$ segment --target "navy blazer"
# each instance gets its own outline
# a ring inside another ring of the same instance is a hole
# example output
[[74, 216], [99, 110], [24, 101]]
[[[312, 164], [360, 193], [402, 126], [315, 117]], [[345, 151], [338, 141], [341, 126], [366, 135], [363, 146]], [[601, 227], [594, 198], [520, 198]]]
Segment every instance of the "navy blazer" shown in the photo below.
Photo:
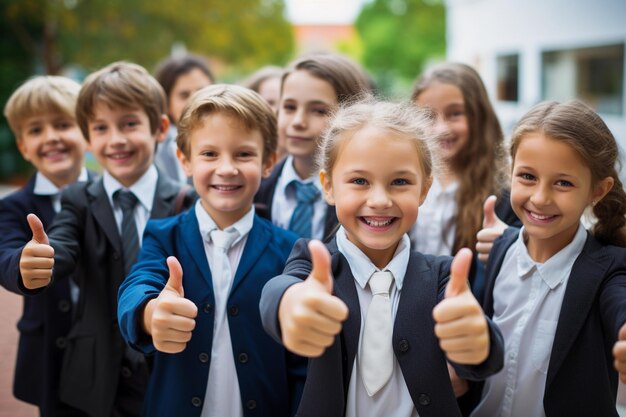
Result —
[[[604, 416], [618, 416], [615, 406], [618, 374], [613, 365], [612, 350], [616, 342], [619, 330], [626, 321], [626, 249], [602, 244], [589, 233], [583, 250], [574, 263], [567, 285], [560, 313], [550, 359], [543, 402], [546, 417], [566, 416], [571, 417]], [[484, 305], [485, 313], [491, 317], [493, 313], [493, 288], [507, 251], [519, 236], [519, 228], [509, 228], [494, 243], [487, 266], [487, 284]], [[479, 385], [477, 401], [481, 391]]]
[[[254, 201], [257, 214], [264, 218], [272, 221], [272, 206], [278, 180], [283, 170], [287, 158], [284, 158], [275, 165], [269, 177], [262, 180], [260, 187], [255, 196]], [[332, 237], [338, 226], [338, 222], [335, 207], [328, 204], [324, 222], [323, 241], [327, 241]]]
[[[49, 242], [55, 251], [55, 263], [53, 273], [53, 283], [63, 281], [74, 272], [80, 288], [80, 295], [72, 327], [68, 335], [61, 373], [60, 396], [62, 401], [93, 416], [110, 416], [117, 393], [117, 387], [121, 372], [125, 344], [119, 332], [117, 321], [117, 290], [124, 277], [122, 242], [108, 197], [101, 179], [95, 182], [71, 184], [62, 194], [62, 208], [48, 231]], [[174, 213], [180, 186], [159, 174], [150, 218], [165, 217]], [[191, 197], [184, 201], [183, 205], [191, 205]], [[46, 288], [28, 293], [47, 292]]]
[[[211, 362], [215, 304], [211, 273], [207, 260], [195, 210], [191, 210], [171, 219], [149, 222], [145, 231], [143, 245], [138, 261], [120, 288], [118, 310], [121, 332], [130, 345], [146, 353], [154, 353], [154, 365], [145, 402], [144, 416], [199, 416], [203, 405]], [[269, 279], [281, 272], [297, 237], [293, 233], [280, 229], [264, 219], [255, 216], [227, 301], [228, 321], [244, 416], [285, 417], [293, 415], [299, 402], [306, 373], [306, 359], [289, 353], [265, 333], [262, 327], [258, 306], [262, 288]], [[199, 311], [191, 340], [182, 353], [169, 354], [156, 351], [150, 339], [141, 329], [140, 314], [148, 300], [157, 297], [167, 283], [169, 272], [165, 260], [172, 255], [177, 257], [183, 267], [183, 284], [185, 296], [196, 304]]]
[[[433, 309], [443, 298], [449, 277], [451, 257], [435, 257], [412, 251], [409, 261], [395, 320], [392, 340], [394, 353], [398, 361], [414, 404], [421, 417], [461, 416], [452, 388], [447, 368], [447, 362], [434, 331]], [[346, 399], [353, 365], [358, 347], [361, 321], [359, 304], [355, 281], [346, 258], [338, 251], [335, 238], [327, 246], [331, 256], [331, 267], [334, 278], [334, 294], [347, 304], [350, 313], [334, 343], [318, 358], [310, 359], [308, 375], [297, 416], [305, 417], [341, 417], [345, 415]], [[272, 279], [263, 290], [260, 307], [264, 327], [276, 340], [280, 342], [280, 330], [278, 320], [278, 306], [283, 293], [289, 286], [306, 278], [311, 271], [312, 267], [306, 239], [300, 239], [295, 245], [283, 274]], [[503, 362], [503, 340], [496, 326], [487, 319], [490, 332], [490, 351], [488, 359], [480, 365], [474, 366], [452, 364], [460, 377], [473, 380], [483, 379], [501, 369]]]

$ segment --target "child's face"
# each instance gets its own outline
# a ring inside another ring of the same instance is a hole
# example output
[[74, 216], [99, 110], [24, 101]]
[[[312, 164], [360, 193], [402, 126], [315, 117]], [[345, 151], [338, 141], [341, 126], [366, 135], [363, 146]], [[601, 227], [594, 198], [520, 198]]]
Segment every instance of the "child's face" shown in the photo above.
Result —
[[441, 136], [439, 142], [439, 151], [441, 156], [444, 161], [449, 161], [455, 157], [466, 145], [469, 139], [469, 127], [467, 117], [465, 111], [465, 101], [461, 90], [457, 87], [451, 84], [435, 82], [421, 93], [415, 100], [415, 105], [429, 107], [437, 114], [437, 127]]
[[87, 147], [87, 143], [84, 139], [76, 122], [73, 118], [61, 113], [46, 113], [30, 117], [23, 121], [17, 142], [17, 146], [25, 160], [29, 161], [40, 172], [60, 188], [75, 181], [78, 177], [82, 168], [84, 159], [84, 153]]
[[279, 104], [280, 98], [280, 93], [281, 77], [272, 77], [265, 80], [260, 84], [258, 93], [270, 106], [275, 113], [277, 112]]
[[111, 108], [106, 103], [96, 103], [93, 118], [89, 120], [88, 127], [91, 149], [98, 163], [125, 187], [129, 187], [133, 184], [145, 173], [152, 163], [156, 144], [164, 139], [169, 124], [167, 118], [164, 114], [161, 119], [161, 125], [153, 135], [151, 131], [149, 119], [145, 111], [138, 109]]
[[290, 74], [284, 81], [280, 107], [278, 115], [278, 126], [279, 136], [285, 139], [287, 152], [295, 157], [312, 159], [315, 152], [319, 139], [329, 123], [329, 114], [338, 104], [335, 90], [330, 83], [319, 78], [314, 77], [307, 70], [297, 70]]
[[193, 68], [192, 70], [179, 76], [176, 80], [171, 90], [169, 98], [169, 110], [175, 124], [179, 122], [183, 109], [192, 94], [196, 91], [211, 84], [211, 81], [205, 73], [198, 68]]
[[538, 133], [530, 133], [521, 140], [514, 158], [511, 193], [511, 202], [513, 210], [523, 223], [528, 238], [527, 245], [529, 253], [536, 261], [543, 262], [570, 243], [576, 233], [583, 211], [591, 202], [600, 198], [609, 190], [608, 181], [612, 187], [613, 179], [609, 177], [596, 184], [592, 184], [591, 171], [578, 154], [569, 145]]
[[379, 267], [385, 266], [392, 258], [400, 239], [416, 221], [419, 206], [423, 201], [430, 186], [430, 178], [424, 178], [422, 161], [413, 140], [399, 134], [367, 126], [339, 145], [338, 155], [330, 176], [323, 171], [320, 175], [324, 188], [326, 200], [330, 204], [335, 205], [338, 219], [346, 231], [348, 238]]
[[203, 124], [192, 130], [189, 136], [190, 153], [188, 158], [179, 149], [177, 153], [187, 175], [193, 177], [194, 188], [200, 197], [202, 205], [221, 229], [231, 225], [243, 217], [250, 209], [263, 176], [268, 175], [275, 160], [275, 156], [269, 157], [263, 163], [263, 138], [260, 130], [249, 130], [236, 118], [220, 113], [215, 113], [204, 117]]

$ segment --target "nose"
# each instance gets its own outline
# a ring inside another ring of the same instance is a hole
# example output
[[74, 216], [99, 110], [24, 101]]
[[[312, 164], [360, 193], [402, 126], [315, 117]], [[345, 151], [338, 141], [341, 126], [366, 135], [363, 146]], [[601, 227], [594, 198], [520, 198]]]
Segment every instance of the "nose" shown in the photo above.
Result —
[[294, 128], [301, 129], [306, 129], [308, 123], [306, 114], [305, 109], [301, 108], [298, 108], [293, 117], [292, 124]]
[[436, 133], [441, 136], [446, 136], [450, 131], [450, 129], [448, 123], [445, 119], [443, 115], [440, 113], [436, 113], [435, 118], [435, 123], [434, 128]]
[[238, 171], [234, 162], [231, 157], [223, 157], [216, 171], [218, 175], [224, 176], [237, 175]]
[[111, 127], [111, 135], [110, 140], [111, 144], [121, 144], [126, 142], [127, 140], [125, 136], [120, 130], [115, 127]]
[[392, 207], [392, 201], [388, 194], [386, 189], [382, 186], [373, 186], [370, 191], [367, 201], [368, 206], [374, 209], [386, 209]]
[[44, 129], [44, 135], [45, 141], [56, 141], [60, 139], [60, 136], [59, 132], [54, 126], [50, 125], [46, 125]]
[[531, 196], [530, 201], [536, 206], [544, 206], [549, 205], [552, 201], [552, 194], [549, 186], [540, 184], [535, 189]]

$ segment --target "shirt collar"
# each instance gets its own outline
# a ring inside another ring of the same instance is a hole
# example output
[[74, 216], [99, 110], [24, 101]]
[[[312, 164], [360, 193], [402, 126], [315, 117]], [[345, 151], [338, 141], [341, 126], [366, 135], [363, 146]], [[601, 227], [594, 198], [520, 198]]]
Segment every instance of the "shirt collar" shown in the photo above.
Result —
[[428, 191], [428, 195], [432, 194], [436, 196], [441, 195], [450, 195], [454, 196], [459, 186], [459, 181], [457, 180], [452, 181], [447, 185], [445, 190], [437, 177], [434, 177], [431, 187]]
[[132, 192], [137, 198], [139, 202], [147, 211], [151, 212], [157, 186], [158, 178], [158, 172], [154, 165], [151, 165], [145, 173], [133, 184], [127, 188], [117, 181], [108, 171], [104, 170], [102, 175], [104, 187], [110, 202], [113, 202], [113, 194], [120, 189], [126, 189]]
[[[200, 199], [197, 199], [195, 206], [195, 211], [201, 235], [206, 242], [210, 241], [210, 233], [214, 230], [218, 229], [218, 227], [212, 218], [202, 205]], [[253, 204], [251, 208], [241, 219], [224, 229], [224, 231], [237, 231], [238, 235], [237, 239], [232, 243], [233, 245], [237, 243], [249, 233], [253, 226], [255, 211]]]
[[[38, 195], [46, 196], [47, 195], [55, 195], [59, 193], [63, 187], [59, 188], [47, 177], [38, 170], [35, 177], [35, 184], [33, 190], [33, 194]], [[77, 182], [84, 182], [88, 180], [88, 176], [86, 168], [82, 166]]]
[[515, 245], [519, 255], [517, 258], [517, 267], [519, 276], [524, 279], [531, 275], [532, 270], [535, 268], [544, 282], [552, 289], [556, 288], [560, 284], [570, 275], [574, 263], [583, 248], [586, 241], [587, 235], [586, 229], [580, 224], [573, 239], [569, 244], [543, 263], [538, 263], [532, 260], [528, 252], [524, 239], [524, 227], [520, 230], [518, 238]]
[[387, 266], [382, 269], [378, 269], [371, 261], [358, 247], [348, 240], [345, 230], [342, 225], [338, 230], [336, 234], [337, 245], [340, 252], [346, 257], [355, 280], [361, 288], [365, 288], [369, 279], [374, 272], [381, 271], [388, 271], [392, 273], [397, 289], [401, 290], [406, 272], [410, 255], [410, 240], [406, 232], [402, 237], [392, 259]]
[[294, 160], [293, 156], [288, 156], [285, 161], [284, 167], [280, 179], [280, 183], [277, 188], [285, 190], [285, 193], [291, 193], [295, 196], [295, 189], [288, 187], [290, 183], [295, 180], [304, 184], [313, 183], [320, 192], [320, 195], [322, 195], [322, 186], [319, 180], [319, 176], [315, 175], [303, 180], [299, 176], [295, 170], [293, 164]]

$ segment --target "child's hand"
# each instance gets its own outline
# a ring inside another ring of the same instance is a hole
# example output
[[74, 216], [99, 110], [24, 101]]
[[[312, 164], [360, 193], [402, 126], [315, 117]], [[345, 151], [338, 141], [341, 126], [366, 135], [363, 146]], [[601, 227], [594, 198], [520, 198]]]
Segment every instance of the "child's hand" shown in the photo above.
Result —
[[624, 324], [619, 331], [618, 340], [615, 345], [613, 350], [613, 354], [615, 359], [615, 367], [619, 373], [619, 377], [622, 382], [626, 384], [626, 324]]
[[348, 310], [344, 302], [332, 295], [333, 279], [330, 267], [330, 255], [324, 245], [319, 241], [312, 240], [309, 244], [313, 268], [311, 273], [304, 282], [295, 284], [286, 290], [280, 302], [278, 313], [283, 342], [286, 348], [295, 353], [303, 356], [312, 357], [320, 356], [333, 342], [334, 338], [342, 329], [342, 322], [347, 318]]
[[47, 286], [50, 282], [52, 277], [52, 271], [54, 264], [54, 250], [50, 245], [42, 223], [36, 215], [31, 213], [27, 217], [27, 221], [31, 229], [33, 237], [24, 247], [21, 254], [19, 264], [20, 272], [24, 287], [28, 289], [36, 289]]
[[492, 195], [485, 200], [484, 207], [484, 211], [483, 228], [477, 234], [476, 250], [478, 254], [478, 259], [483, 262], [487, 262], [493, 243], [504, 231], [509, 226], [498, 218], [495, 212], [496, 196]]
[[191, 339], [198, 310], [196, 305], [191, 301], [185, 298], [182, 282], [183, 271], [179, 262], [174, 256], [167, 257], [167, 263], [170, 274], [167, 284], [157, 298], [150, 300], [146, 305], [143, 317], [144, 328], [148, 334], [152, 336], [153, 344], [158, 351], [169, 353], [175, 353], [182, 352], [186, 347], [187, 342]]
[[445, 298], [433, 309], [433, 316], [436, 323], [435, 332], [440, 341], [440, 346], [449, 360], [461, 364], [481, 364], [488, 356], [490, 343], [488, 326], [482, 310], [478, 302], [472, 294], [467, 282], [468, 275], [472, 260], [472, 252], [466, 248], [462, 248], [456, 255], [451, 266], [451, 275], [445, 291]]

